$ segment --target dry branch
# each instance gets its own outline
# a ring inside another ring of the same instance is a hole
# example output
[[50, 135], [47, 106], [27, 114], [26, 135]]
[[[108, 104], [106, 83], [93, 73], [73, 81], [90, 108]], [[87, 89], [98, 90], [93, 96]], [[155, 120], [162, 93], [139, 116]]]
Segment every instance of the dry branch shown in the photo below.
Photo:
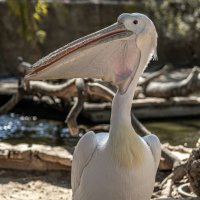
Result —
[[22, 98], [22, 95], [19, 93], [17, 93], [13, 95], [11, 99], [4, 104], [4, 105], [0, 107], [0, 115], [6, 114], [8, 112], [14, 108], [19, 102]]
[[99, 83], [91, 82], [90, 84], [90, 82], [86, 85], [88, 85], [87, 92], [90, 96], [94, 95], [103, 99], [110, 101], [112, 101], [113, 98], [115, 93], [109, 88]]
[[172, 179], [168, 179], [163, 190], [161, 192], [161, 196], [164, 197], [171, 197], [173, 183]]
[[85, 89], [86, 91], [84, 80], [82, 79], [76, 79], [76, 82], [75, 82], [77, 90], [78, 90], [78, 96], [76, 100], [67, 117], [66, 121], [65, 121], [68, 125], [69, 130], [72, 135], [75, 135], [79, 133], [79, 131], [77, 123], [77, 118], [83, 107], [84, 102], [86, 98]]
[[165, 73], [171, 68], [173, 67], [171, 66], [173, 65], [169, 64], [167, 65], [166, 65], [158, 71], [155, 72], [151, 74], [144, 79], [144, 81], [142, 81], [139, 85], [143, 87], [144, 91], [146, 90], [147, 85], [151, 82]]
[[53, 84], [41, 81], [30, 81], [28, 90], [26, 90], [26, 93], [32, 95], [36, 94], [40, 94], [42, 96], [54, 96], [62, 98], [70, 97], [75, 96], [77, 96], [77, 89], [75, 83], [76, 79], [71, 79], [71, 80], [64, 82], [66, 83], [58, 84]]
[[195, 67], [192, 71], [187, 77], [186, 79], [176, 82], [169, 82], [165, 83], [161, 82], [150, 82], [146, 87], [144, 91], [144, 92], [146, 96], [155, 97], [170, 98], [176, 96], [186, 96], [196, 91], [199, 91], [200, 89], [200, 69]]

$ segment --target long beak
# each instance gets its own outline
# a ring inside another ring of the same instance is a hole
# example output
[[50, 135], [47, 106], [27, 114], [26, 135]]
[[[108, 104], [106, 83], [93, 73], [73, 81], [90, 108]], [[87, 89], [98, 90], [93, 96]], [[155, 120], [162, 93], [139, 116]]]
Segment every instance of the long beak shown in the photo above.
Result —
[[[97, 66], [96, 73], [94, 69], [90, 69], [89, 64], [85, 61], [83, 56], [82, 60], [80, 60], [79, 56], [85, 54], [86, 50], [90, 49], [97, 46], [117, 40], [121, 40], [128, 37], [132, 35], [133, 33], [127, 30], [123, 24], [119, 23], [116, 23], [108, 27], [72, 42], [61, 48], [51, 53], [34, 64], [29, 74], [25, 75], [25, 79], [30, 80], [39, 80], [65, 78], [70, 78], [75, 77], [80, 78], [84, 78], [88, 77], [93, 78], [104, 78], [104, 74], [98, 74], [98, 71], [100, 71], [99, 66]], [[88, 67], [85, 69], [89, 71], [84, 73], [84, 69], [80, 69], [83, 62], [83, 66], [84, 65], [88, 65]], [[77, 59], [79, 59], [79, 62], [77, 65], [75, 64]], [[69, 65], [76, 69], [70, 69]], [[77, 57], [77, 53], [79, 54]], [[77, 73], [74, 72], [77, 71]]]

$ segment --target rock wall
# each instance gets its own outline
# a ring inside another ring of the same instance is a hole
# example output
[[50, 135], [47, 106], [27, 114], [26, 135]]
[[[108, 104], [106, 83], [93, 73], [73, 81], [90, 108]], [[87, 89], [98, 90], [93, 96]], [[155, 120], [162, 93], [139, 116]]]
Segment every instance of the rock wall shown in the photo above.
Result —
[[[47, 36], [43, 44], [41, 45], [24, 41], [19, 35], [17, 31], [16, 19], [10, 14], [5, 3], [0, 3], [0, 72], [0, 76], [3, 74], [16, 74], [17, 58], [18, 56], [22, 56], [26, 61], [33, 63], [43, 56], [73, 40], [104, 27], [115, 22], [118, 15], [124, 12], [140, 12], [147, 13], [147, 11], [143, 11], [143, 8], [139, 6], [131, 6], [120, 4], [68, 4], [64, 5], [60, 8], [50, 5], [49, 6], [49, 11], [43, 22], [42, 27], [46, 32]], [[167, 62], [171, 62], [177, 65], [200, 64], [200, 58], [197, 56], [200, 55], [200, 46], [198, 41], [191, 41], [191, 35], [186, 41], [180, 38], [176, 40], [172, 40], [164, 36], [159, 34], [158, 52], [159, 60], [155, 65], [161, 65]]]

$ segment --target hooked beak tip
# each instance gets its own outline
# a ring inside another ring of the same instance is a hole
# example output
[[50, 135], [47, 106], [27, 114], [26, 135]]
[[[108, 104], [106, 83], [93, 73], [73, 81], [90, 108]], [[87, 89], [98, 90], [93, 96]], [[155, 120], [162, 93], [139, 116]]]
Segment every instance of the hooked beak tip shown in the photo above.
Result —
[[32, 74], [31, 72], [29, 73], [26, 75], [25, 74], [24, 80], [28, 80], [27, 81], [35, 79], [34, 78], [34, 74]]

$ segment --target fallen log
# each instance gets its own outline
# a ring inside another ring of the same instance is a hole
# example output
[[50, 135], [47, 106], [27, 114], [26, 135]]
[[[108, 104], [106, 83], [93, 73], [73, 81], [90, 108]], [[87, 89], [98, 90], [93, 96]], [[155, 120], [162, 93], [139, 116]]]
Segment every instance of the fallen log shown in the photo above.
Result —
[[58, 170], [62, 170], [66, 171], [70, 170], [72, 162], [72, 154], [67, 150], [61, 147], [53, 147], [44, 145], [40, 145], [32, 144], [34, 145], [24, 144], [13, 145], [6, 143], [2, 143], [1, 141], [0, 146], [0, 169], [10, 169], [30, 171], [32, 170], [41, 171]]
[[187, 78], [180, 81], [161, 82], [157, 82], [153, 81], [149, 82], [147, 86], [144, 88], [144, 92], [145, 96], [156, 97], [166, 98], [170, 98], [176, 96], [187, 96], [192, 93], [200, 91], [200, 69], [196, 67], [192, 69], [192, 71], [188, 76]]
[[[134, 99], [133, 102], [133, 106], [132, 110], [137, 117], [137, 118], [142, 119], [152, 119], [161, 118], [180, 117], [195, 116], [199, 116], [200, 114], [200, 97], [175, 97], [168, 100], [167, 100], [163, 98], [156, 98]], [[100, 123], [105, 122], [110, 120], [110, 115], [111, 103], [107, 102], [105, 103], [89, 103], [85, 102], [83, 106], [83, 115], [90, 119], [94, 122]]]

